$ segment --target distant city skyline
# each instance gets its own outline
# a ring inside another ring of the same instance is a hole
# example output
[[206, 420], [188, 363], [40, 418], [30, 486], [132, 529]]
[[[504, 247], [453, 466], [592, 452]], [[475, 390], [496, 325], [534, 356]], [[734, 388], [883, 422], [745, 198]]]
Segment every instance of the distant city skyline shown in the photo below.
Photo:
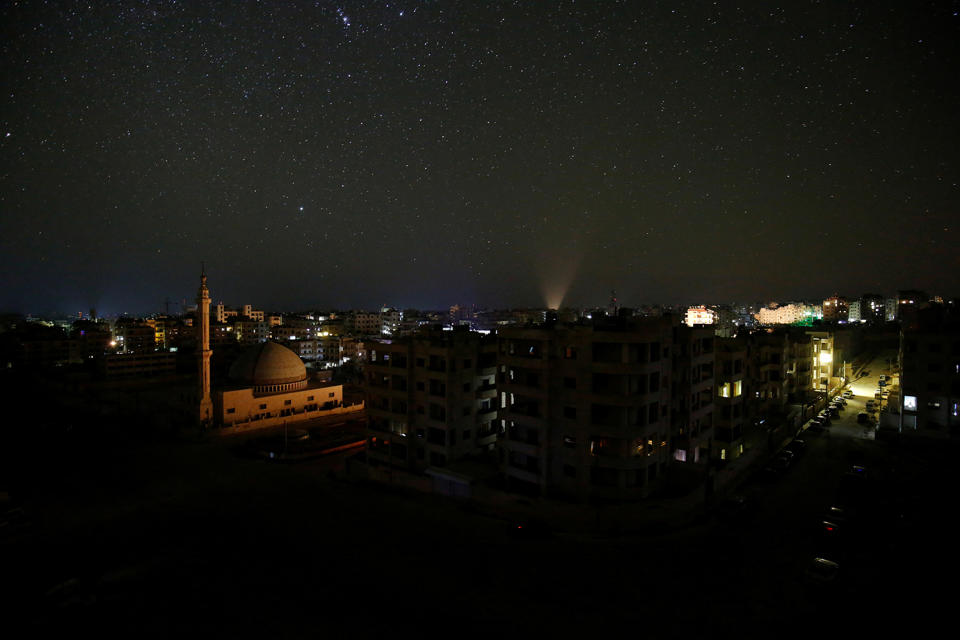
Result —
[[957, 210], [960, 194], [959, 93], [955, 91], [960, 22], [955, 2], [858, 5], [832, 0], [773, 8], [766, 2], [704, 4], [692, 1], [563, 3], [528, 2], [184, 3], [135, 4], [114, 0], [93, 3], [59, 2], [0, 5], [5, 102], [0, 121], [0, 309], [39, 313], [97, 308], [109, 313], [159, 311], [166, 300], [191, 299], [200, 261], [208, 261], [214, 300], [254, 300], [265, 309], [372, 308], [385, 304], [429, 309], [470, 302], [486, 307], [603, 306], [614, 288], [624, 304], [796, 299], [920, 287], [949, 296], [960, 294]]
[[[572, 309], [604, 309], [608, 307], [610, 290], [606, 292], [607, 298], [601, 301], [599, 293], [597, 302], [581, 304], [565, 303], [560, 307], [551, 307], [541, 303], [506, 305], [485, 305], [463, 300], [429, 306], [421, 306], [388, 302], [365, 306], [340, 306], [319, 304], [299, 306], [276, 306], [262, 303], [263, 296], [241, 296], [235, 300], [223, 300], [214, 294], [213, 284], [216, 279], [210, 279], [212, 307], [222, 303], [227, 309], [240, 310], [248, 303], [258, 310], [270, 313], [294, 314], [329, 311], [343, 312], [360, 311], [377, 311], [383, 308], [392, 308], [400, 310], [412, 309], [425, 312], [446, 311], [457, 305], [478, 310], [533, 309], [567, 308]], [[172, 298], [163, 301], [154, 309], [138, 309], [96, 305], [79, 305], [69, 308], [27, 309], [0, 309], [0, 313], [11, 313], [44, 317], [88, 317], [91, 311], [96, 311], [97, 317], [104, 318], [120, 317], [125, 315], [133, 317], [163, 314], [179, 315], [192, 312], [196, 306], [195, 301], [188, 297]], [[650, 306], [683, 309], [700, 305], [715, 306], [745, 305], [764, 306], [772, 304], [782, 305], [797, 302], [819, 304], [838, 292], [832, 291], [828, 294], [817, 296], [785, 296], [778, 299], [746, 299], [734, 300], [678, 299], [672, 302], [651, 300], [632, 302], [624, 300], [617, 291], [618, 307], [635, 309]], [[930, 297], [941, 295], [945, 301], [956, 297], [916, 287], [904, 287], [894, 291], [867, 291], [857, 294], [839, 292], [840, 297], [845, 297], [849, 300], [859, 300], [864, 294], [878, 294], [887, 299], [896, 297], [897, 291], [914, 290], [925, 291]]]

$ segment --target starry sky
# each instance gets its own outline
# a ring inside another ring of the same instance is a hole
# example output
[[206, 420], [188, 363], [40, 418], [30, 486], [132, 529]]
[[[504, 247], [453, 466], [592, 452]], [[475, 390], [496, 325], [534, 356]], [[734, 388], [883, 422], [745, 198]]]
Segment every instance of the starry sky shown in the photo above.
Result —
[[957, 296], [960, 154], [958, 81], [959, 2], [805, 1], [491, 2], [107, 1], [4, 2], [0, 8], [3, 104], [0, 125], [0, 309], [25, 312], [76, 311], [147, 313], [194, 298], [201, 261], [206, 261], [212, 299], [270, 309], [481, 306], [604, 305], [615, 288], [622, 304], [790, 299], [914, 287]]

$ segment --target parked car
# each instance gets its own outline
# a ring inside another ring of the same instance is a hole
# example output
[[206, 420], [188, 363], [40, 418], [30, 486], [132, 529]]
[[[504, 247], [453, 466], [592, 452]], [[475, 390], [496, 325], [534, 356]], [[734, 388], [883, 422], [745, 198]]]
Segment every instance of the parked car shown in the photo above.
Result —
[[833, 582], [837, 578], [839, 571], [839, 564], [826, 558], [820, 557], [814, 557], [805, 571], [807, 578], [816, 582]]
[[869, 420], [869, 414], [866, 412], [859, 412], [857, 416], [857, 422], [861, 424], [866, 424]]
[[785, 447], [785, 451], [789, 451], [794, 458], [795, 458], [802, 454], [806, 449], [806, 444], [804, 440], [800, 439], [794, 439]]
[[848, 390], [844, 390], [842, 395], [844, 398], [851, 399], [855, 396], [852, 390], [846, 389]]
[[769, 476], [776, 476], [781, 474], [787, 470], [791, 465], [791, 461], [790, 457], [781, 453], [771, 459], [764, 469], [764, 472]]

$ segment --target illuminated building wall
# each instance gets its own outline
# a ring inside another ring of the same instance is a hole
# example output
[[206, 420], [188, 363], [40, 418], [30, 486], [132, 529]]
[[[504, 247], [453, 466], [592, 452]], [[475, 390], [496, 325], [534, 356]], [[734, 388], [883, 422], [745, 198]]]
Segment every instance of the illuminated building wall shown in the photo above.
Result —
[[714, 324], [717, 319], [717, 312], [702, 305], [695, 307], [689, 307], [686, 312], [685, 317], [685, 322], [688, 327], [692, 327], [695, 325], [703, 325]]

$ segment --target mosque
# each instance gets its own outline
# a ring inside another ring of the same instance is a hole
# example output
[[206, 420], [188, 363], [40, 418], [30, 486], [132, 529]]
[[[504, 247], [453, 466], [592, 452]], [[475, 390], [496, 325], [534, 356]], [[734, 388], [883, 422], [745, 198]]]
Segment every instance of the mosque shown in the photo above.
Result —
[[343, 386], [309, 380], [305, 364], [293, 351], [277, 343], [267, 342], [254, 345], [242, 353], [231, 366], [226, 384], [211, 394], [210, 360], [212, 353], [209, 341], [210, 317], [210, 297], [203, 272], [197, 298], [198, 323], [199, 419], [202, 424], [214, 427], [244, 430], [300, 423], [318, 417], [343, 407]]

